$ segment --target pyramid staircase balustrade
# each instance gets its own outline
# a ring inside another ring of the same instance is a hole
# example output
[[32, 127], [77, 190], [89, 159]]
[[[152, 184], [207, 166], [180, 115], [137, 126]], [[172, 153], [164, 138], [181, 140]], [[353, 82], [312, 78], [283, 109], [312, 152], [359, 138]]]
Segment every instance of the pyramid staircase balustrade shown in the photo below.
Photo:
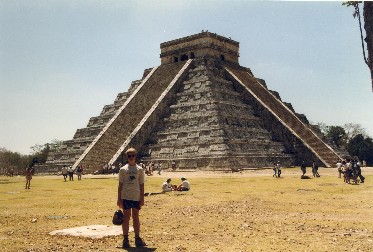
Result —
[[147, 121], [148, 121], [152, 114], [154, 114], [156, 110], [159, 106], [166, 96], [174, 86], [175, 84], [185, 72], [186, 72], [190, 65], [193, 60], [192, 61], [191, 59], [186, 62], [172, 80], [169, 84], [159, 96], [158, 98], [144, 116], [141, 121], [132, 132], [114, 155], [109, 162], [110, 163], [114, 163], [118, 158], [124, 150], [130, 143], [133, 139], [135, 135], [139, 132], [141, 128], [143, 128], [146, 122]]
[[326, 167], [330, 167], [340, 157], [308, 127], [287, 107], [267, 89], [261, 84], [248, 72], [236, 66], [225, 66], [225, 68], [230, 75], [250, 93], [266, 108], [288, 129], [310, 150], [323, 162]]
[[132, 144], [130, 140], [134, 138], [135, 135], [140, 132], [140, 135], [144, 135], [142, 131], [152, 130], [148, 126], [141, 128], [149, 116], [147, 112], [154, 107], [153, 112], [156, 108], [155, 104], [159, 98], [172, 81], [178, 76], [188, 67], [191, 61], [187, 61], [165, 66], [163, 65], [153, 68], [143, 80], [134, 89], [121, 107], [109, 121], [102, 130], [73, 165], [74, 168], [81, 163], [90, 170], [98, 168], [107, 163], [114, 163], [127, 145]]

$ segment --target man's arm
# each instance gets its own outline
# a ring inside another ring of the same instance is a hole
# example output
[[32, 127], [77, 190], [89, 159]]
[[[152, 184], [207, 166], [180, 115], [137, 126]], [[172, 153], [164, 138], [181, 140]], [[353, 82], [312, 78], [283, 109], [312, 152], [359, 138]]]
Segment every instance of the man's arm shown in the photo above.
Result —
[[144, 204], [144, 184], [140, 184], [140, 206], [143, 206]]
[[119, 182], [118, 188], [118, 192], [117, 205], [118, 207], [123, 208], [123, 203], [121, 197], [121, 192], [123, 184], [124, 183]]

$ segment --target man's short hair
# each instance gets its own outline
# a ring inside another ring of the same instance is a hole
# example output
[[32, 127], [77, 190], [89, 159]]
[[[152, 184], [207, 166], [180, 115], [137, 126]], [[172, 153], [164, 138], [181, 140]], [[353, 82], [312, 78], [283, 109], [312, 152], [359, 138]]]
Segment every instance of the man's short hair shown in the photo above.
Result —
[[132, 154], [137, 154], [137, 150], [134, 148], [132, 147], [126, 150], [128, 151], [124, 152], [127, 154], [131, 153]]

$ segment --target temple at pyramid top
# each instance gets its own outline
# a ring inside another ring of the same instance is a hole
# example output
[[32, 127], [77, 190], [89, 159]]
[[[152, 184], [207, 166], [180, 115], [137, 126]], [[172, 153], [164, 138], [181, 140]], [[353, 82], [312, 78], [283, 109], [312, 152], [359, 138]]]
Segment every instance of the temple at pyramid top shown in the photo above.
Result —
[[174, 40], [162, 43], [160, 46], [161, 50], [160, 59], [161, 57], [161, 64], [173, 63], [190, 59], [205, 57], [209, 57], [218, 58], [223, 61], [227, 61], [235, 63], [238, 63], [239, 51], [239, 42], [233, 40], [207, 31], [203, 31], [197, 34]]

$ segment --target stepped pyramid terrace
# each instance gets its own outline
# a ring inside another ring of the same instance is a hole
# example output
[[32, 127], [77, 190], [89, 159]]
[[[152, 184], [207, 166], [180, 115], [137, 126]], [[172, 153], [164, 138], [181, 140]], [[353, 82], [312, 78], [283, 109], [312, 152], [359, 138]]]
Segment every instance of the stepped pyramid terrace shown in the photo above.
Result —
[[128, 91], [119, 93], [112, 104], [104, 106], [100, 115], [90, 118], [86, 128], [77, 130], [72, 140], [64, 141], [61, 147], [50, 154], [45, 165], [39, 168], [46, 172], [56, 172], [64, 165], [72, 165], [76, 167], [81, 163], [87, 172], [92, 172], [101, 168], [105, 164], [125, 163], [124, 151], [130, 147], [134, 147], [139, 151], [138, 158], [143, 162], [153, 161], [161, 164], [164, 169], [171, 168], [171, 163], [174, 159], [178, 169], [228, 170], [234, 168], [251, 168], [270, 167], [279, 160], [283, 166], [299, 165], [303, 159], [310, 165], [314, 159], [322, 166], [329, 167], [340, 157], [323, 139], [317, 128], [309, 124], [305, 115], [297, 114], [289, 103], [282, 102], [278, 93], [267, 89], [265, 81], [254, 76], [250, 69], [239, 65], [239, 43], [231, 39], [206, 31], [200, 33], [160, 44], [160, 65], [145, 70], [141, 79], [133, 81]]

